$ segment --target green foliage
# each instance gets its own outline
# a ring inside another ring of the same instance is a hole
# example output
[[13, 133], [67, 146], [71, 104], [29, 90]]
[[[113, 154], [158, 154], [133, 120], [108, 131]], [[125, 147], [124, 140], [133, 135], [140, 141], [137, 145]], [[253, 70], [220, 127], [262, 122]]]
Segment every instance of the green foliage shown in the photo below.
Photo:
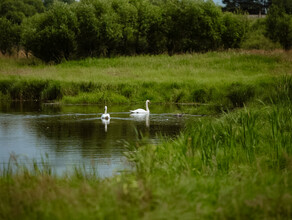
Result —
[[49, 7], [49, 10], [42, 15], [35, 16], [25, 21], [22, 37], [23, 46], [26, 51], [47, 62], [59, 62], [63, 59], [86, 57], [93, 57], [123, 55], [150, 54], [168, 53], [169, 54], [191, 52], [204, 52], [224, 47], [227, 48], [237, 48], [244, 36], [245, 32], [245, 23], [243, 18], [235, 15], [225, 15], [221, 12], [220, 8], [210, 1], [199, 1], [185, 0], [181, 1], [171, 0], [153, 2], [149, 0], [84, 0], [70, 6], [59, 2]]
[[[280, 94], [274, 82], [280, 76], [287, 75], [291, 69], [291, 65], [289, 54], [274, 52], [255, 54], [251, 52], [234, 53], [234, 51], [228, 52], [212, 52], [201, 54], [175, 55], [144, 56], [105, 58], [90, 58], [77, 61], [70, 61], [55, 65], [45, 65], [37, 60], [4, 58], [0, 58], [0, 80], [3, 94], [7, 94], [12, 99], [33, 99], [48, 100], [55, 100], [76, 103], [98, 103], [108, 101], [112, 103], [133, 102], [139, 102], [149, 99], [153, 102], [185, 102], [208, 103], [210, 112], [225, 110], [252, 104], [258, 99], [270, 103], [272, 95]], [[44, 85], [41, 90], [34, 90], [39, 94], [22, 95], [21, 86], [28, 88], [25, 83], [37, 84], [40, 80]], [[18, 90], [13, 89], [15, 86]]]
[[279, 7], [275, 5], [272, 5], [269, 11], [266, 23], [267, 36], [272, 40], [275, 42], [279, 42], [283, 47], [285, 50], [289, 50], [292, 46], [292, 16], [285, 13], [284, 9]]
[[[0, 97], [8, 97], [9, 91], [18, 91], [22, 93], [12, 93], [17, 97], [21, 94], [23, 98], [32, 95], [33, 99], [38, 97], [32, 93], [50, 97], [58, 96], [59, 93], [75, 94], [82, 102], [98, 100], [117, 102], [133, 93], [143, 97], [159, 95], [168, 95], [170, 99], [179, 97], [182, 101], [188, 94], [193, 99], [212, 101], [221, 96], [230, 97], [235, 106], [241, 106], [265, 94], [270, 98], [271, 102], [255, 102], [253, 107], [247, 105], [243, 108], [216, 116], [207, 116], [190, 120], [185, 131], [174, 139], [167, 139], [156, 145], [144, 145], [142, 140], [128, 146], [125, 156], [134, 167], [131, 171], [122, 172], [115, 176], [103, 179], [99, 178], [94, 167], [88, 171], [77, 166], [74, 173], [56, 176], [48, 163], [44, 160], [40, 163], [33, 162], [23, 165], [17, 161], [17, 157], [12, 155], [10, 161], [0, 167], [0, 218], [5, 219], [159, 219], [211, 219], [215, 217], [221, 219], [292, 219], [292, 134], [292, 76], [273, 77], [269, 75], [257, 80], [251, 79], [256, 72], [276, 71], [275, 64], [282, 68], [291, 71], [290, 60], [285, 63], [278, 58], [262, 55], [234, 54], [230, 52], [219, 54], [225, 57], [224, 62], [214, 53], [195, 55], [195, 59], [186, 59], [189, 55], [168, 57], [159, 55], [155, 58], [158, 62], [170, 60], [166, 65], [175, 64], [180, 72], [179, 78], [183, 77], [181, 67], [195, 62], [196, 68], [200, 68], [199, 64], [218, 69], [221, 63], [229, 67], [216, 73], [222, 73], [229, 69], [236, 70], [237, 78], [242, 76], [239, 72], [239, 67], [250, 80], [228, 85], [228, 81], [224, 81], [224, 86], [216, 89], [212, 88], [214, 75], [207, 75], [211, 78], [205, 85], [183, 84], [179, 80], [158, 82], [144, 81], [136, 84], [112, 82], [106, 83], [85, 81], [77, 83], [70, 83], [53, 81], [4, 79], [0, 81]], [[132, 65], [142, 67], [141, 60], [157, 69], [158, 64], [149, 61], [154, 57], [136, 57], [134, 58], [94, 59], [67, 62], [53, 67], [57, 71], [59, 67], [71, 71], [70, 67], [82, 66], [88, 72], [92, 66], [117, 68], [124, 65], [126, 61]], [[10, 72], [0, 65], [0, 71]], [[65, 101], [71, 102], [71, 97], [65, 96]], [[18, 64], [25, 72], [26, 65]], [[4, 64], [8, 66], [10, 60], [6, 59]], [[33, 70], [46, 68], [37, 66]], [[255, 66], [261, 66], [258, 71]]]
[[292, 14], [292, 2], [289, 0], [272, 0], [272, 4], [277, 6], [281, 8], [288, 14]]
[[247, 30], [247, 21], [245, 16], [241, 15], [237, 15], [230, 13], [225, 13], [223, 17], [222, 38], [222, 42], [225, 49], [232, 48], [239, 48], [246, 34]]
[[[112, 177], [103, 179], [99, 177], [94, 164], [91, 170], [76, 166], [73, 173], [66, 173], [62, 175], [56, 175], [50, 164], [43, 159], [40, 164], [35, 161], [31, 163], [23, 164], [17, 160], [17, 156], [12, 155], [8, 163], [0, 167], [0, 211], [2, 219], [20, 219], [24, 218], [33, 219], [108, 219], [161, 219], [166, 217], [176, 219], [213, 219], [215, 214], [220, 219], [268, 219], [272, 218], [288, 219], [292, 218], [292, 174], [291, 169], [292, 160], [291, 137], [292, 121], [291, 100], [287, 99], [283, 102], [269, 105], [262, 103], [253, 107], [247, 107], [223, 114], [219, 117], [202, 117], [190, 121], [185, 131], [174, 139], [164, 139], [162, 143], [157, 144], [145, 145], [143, 139], [132, 145], [127, 143], [127, 150], [124, 154], [134, 167], [131, 171], [122, 172]], [[278, 80], [276, 84], [281, 94], [287, 96], [292, 85], [292, 78], [287, 76]], [[173, 84], [169, 88], [177, 89], [179, 85]], [[89, 84], [82, 87], [93, 87]]]
[[5, 55], [6, 53], [11, 54], [13, 49], [13, 48], [18, 47], [18, 46], [20, 42], [20, 30], [19, 26], [11, 23], [8, 19], [4, 18], [0, 18], [0, 31], [1, 29], [0, 38], [0, 49], [1, 53]]
[[96, 17], [95, 14], [95, 10], [92, 4], [86, 4], [82, 3], [75, 8], [75, 10], [78, 22], [78, 32], [76, 37], [78, 46], [78, 54], [81, 56], [91, 56], [98, 55], [98, 50], [101, 42], [100, 41], [101, 36], [102, 38], [100, 31], [100, 26], [101, 26], [99, 21]]
[[62, 61], [62, 59], [69, 59], [71, 55], [75, 52], [76, 48], [76, 44], [75, 33], [77, 29], [77, 21], [75, 15], [68, 5], [61, 3], [56, 2], [49, 11], [43, 14], [38, 15], [27, 21], [24, 26], [23, 26], [25, 30], [23, 36], [24, 47], [30, 52], [37, 57], [45, 61], [46, 62], [53, 61], [58, 63]]
[[163, 9], [163, 17], [165, 21], [165, 30], [167, 38], [167, 49], [169, 54], [181, 52], [204, 51], [217, 49], [219, 47], [221, 39], [220, 32], [220, 18], [222, 15], [220, 10], [210, 1], [205, 3], [203, 2], [196, 2], [187, 0], [181, 1], [174, 1], [170, 0], [160, 7], [164, 8]]
[[37, 13], [40, 13], [44, 11], [44, 7], [43, 4], [41, 0], [2, 0], [0, 3], [0, 17], [4, 17], [11, 21], [13, 23], [17, 24], [21, 24], [24, 18], [26, 17], [30, 17]]
[[273, 42], [272, 40], [267, 37], [266, 36], [266, 20], [264, 19], [254, 19], [256, 20], [251, 20], [249, 26], [246, 36], [246, 38], [242, 41], [241, 48], [246, 49], [250, 49], [267, 50], [280, 49], [281, 45], [278, 43]]
[[77, 1], [73, 0], [41, 0], [43, 1], [43, 5], [44, 5], [46, 9], [50, 9], [50, 7], [55, 3], [53, 2], [59, 1], [57, 2], [62, 2], [67, 4], [71, 4]]

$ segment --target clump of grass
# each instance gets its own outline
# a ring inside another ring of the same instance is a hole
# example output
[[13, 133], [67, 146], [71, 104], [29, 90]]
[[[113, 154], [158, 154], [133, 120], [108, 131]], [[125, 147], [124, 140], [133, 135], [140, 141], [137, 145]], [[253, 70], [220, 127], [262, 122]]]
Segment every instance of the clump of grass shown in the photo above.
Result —
[[244, 85], [240, 83], [234, 83], [230, 85], [227, 90], [227, 94], [226, 96], [230, 101], [232, 103], [233, 107], [243, 107], [244, 105], [245, 104], [255, 96], [255, 90], [253, 87], [253, 86], [248, 85]]

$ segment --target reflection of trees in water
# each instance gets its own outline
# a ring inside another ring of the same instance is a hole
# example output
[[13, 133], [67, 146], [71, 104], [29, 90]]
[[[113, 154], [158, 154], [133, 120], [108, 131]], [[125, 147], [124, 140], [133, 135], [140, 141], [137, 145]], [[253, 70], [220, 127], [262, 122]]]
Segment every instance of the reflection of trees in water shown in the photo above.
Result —
[[49, 113], [53, 113], [60, 112], [61, 110], [61, 106], [56, 104], [44, 104], [40, 102], [32, 101], [27, 101], [23, 102], [19, 101], [13, 101], [9, 102], [1, 102], [0, 105], [0, 112], [5, 113], [13, 113], [32, 112], [36, 113], [39, 112], [43, 114]]
[[[182, 123], [165, 123], [161, 121], [153, 120], [155, 116], [159, 119], [160, 115], [156, 116], [150, 115], [149, 121], [147, 118], [137, 119], [129, 117], [127, 113], [125, 120], [112, 118], [107, 128], [107, 132], [105, 132], [105, 125], [101, 122], [100, 117], [96, 112], [101, 112], [104, 106], [87, 106], [69, 105], [43, 104], [36, 102], [9, 102], [7, 103], [0, 103], [0, 111], [3, 113], [24, 113], [16, 116], [17, 120], [24, 120], [23, 126], [25, 130], [34, 133], [41, 146], [47, 147], [61, 156], [67, 152], [73, 152], [88, 157], [97, 157], [102, 154], [111, 157], [114, 153], [119, 154], [124, 150], [124, 144], [123, 140], [132, 143], [137, 141], [141, 138], [140, 133], [144, 137], [154, 140], [158, 134], [174, 136], [178, 134], [182, 128]], [[150, 109], [154, 112], [173, 112], [177, 111], [177, 106], [173, 105], [152, 105]], [[128, 106], [111, 106], [112, 112], [124, 112], [131, 108]], [[7, 119], [8, 123], [1, 127], [10, 132], [10, 122]]]
[[165, 124], [150, 122], [150, 126], [146, 128], [145, 121], [117, 120], [111, 119], [110, 125], [105, 133], [105, 126], [98, 117], [91, 120], [85, 120], [81, 118], [70, 118], [68, 115], [68, 118], [60, 117], [45, 118], [41, 120], [33, 120], [31, 124], [36, 130], [39, 135], [43, 135], [54, 142], [50, 147], [56, 152], [62, 153], [70, 150], [79, 151], [81, 152], [82, 156], [89, 156], [101, 154], [110, 156], [114, 152], [120, 152], [124, 151], [124, 144], [120, 142], [123, 140], [132, 143], [136, 141], [140, 138], [137, 134], [141, 133], [144, 137], [155, 138], [157, 134], [176, 136], [180, 131], [183, 125]]

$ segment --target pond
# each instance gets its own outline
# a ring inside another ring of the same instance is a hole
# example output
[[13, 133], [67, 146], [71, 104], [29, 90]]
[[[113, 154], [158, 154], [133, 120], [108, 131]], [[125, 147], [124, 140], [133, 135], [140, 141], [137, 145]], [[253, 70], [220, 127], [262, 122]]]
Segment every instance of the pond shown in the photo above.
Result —
[[39, 164], [43, 157], [52, 167], [57, 174], [61, 174], [68, 171], [77, 166], [82, 166], [89, 169], [93, 164], [99, 176], [104, 177], [108, 177], [114, 174], [131, 167], [123, 153], [128, 150], [126, 143], [133, 144], [139, 142], [142, 137], [146, 143], [155, 144], [160, 142], [162, 136], [167, 137], [174, 138], [184, 129], [186, 122], [193, 118], [198, 118], [199, 116], [186, 114], [181, 117], [177, 116], [176, 113], [188, 112], [191, 108], [196, 108], [191, 105], [173, 105], [151, 104], [150, 107], [151, 115], [142, 117], [130, 115], [129, 109], [144, 108], [145, 104], [121, 105], [108, 105], [108, 111], [112, 117], [108, 122], [102, 121], [100, 117], [104, 110], [104, 106], [100, 105], [66, 105], [50, 104], [35, 102], [9, 102], [0, 104], [0, 163], [4, 165], [7, 164], [11, 155], [16, 155], [19, 161], [26, 163], [30, 163], [34, 160]]

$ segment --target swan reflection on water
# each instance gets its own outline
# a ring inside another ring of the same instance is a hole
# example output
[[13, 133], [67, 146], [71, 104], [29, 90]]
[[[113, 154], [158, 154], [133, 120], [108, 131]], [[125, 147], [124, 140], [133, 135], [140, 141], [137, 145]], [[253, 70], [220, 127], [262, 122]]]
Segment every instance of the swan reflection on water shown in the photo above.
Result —
[[130, 114], [130, 117], [134, 118], [135, 121], [145, 121], [146, 127], [149, 127], [150, 124], [149, 119], [149, 114], [142, 114], [132, 113], [134, 114]]
[[110, 119], [104, 119], [102, 118], [101, 120], [102, 122], [105, 126], [105, 132], [107, 132], [107, 125], [111, 124], [110, 123]]

